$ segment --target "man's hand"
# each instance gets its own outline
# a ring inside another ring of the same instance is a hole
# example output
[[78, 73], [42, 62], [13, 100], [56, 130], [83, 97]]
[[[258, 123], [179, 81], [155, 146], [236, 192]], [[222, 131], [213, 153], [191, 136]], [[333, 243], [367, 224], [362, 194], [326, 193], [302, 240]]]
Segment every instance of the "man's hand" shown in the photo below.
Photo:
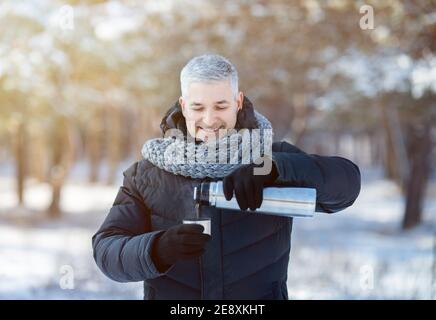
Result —
[[261, 206], [263, 199], [263, 187], [273, 184], [278, 176], [277, 170], [273, 162], [272, 165], [272, 169], [270, 173], [266, 175], [253, 175], [253, 169], [262, 165], [252, 164], [244, 165], [236, 169], [224, 178], [223, 183], [223, 189], [226, 200], [231, 200], [234, 192], [239, 206], [241, 210], [247, 210], [247, 208], [254, 210]]
[[177, 261], [183, 259], [190, 259], [198, 257], [204, 253], [204, 245], [210, 240], [211, 236], [203, 233], [204, 227], [198, 224], [182, 224], [171, 227], [158, 237], [153, 245], [152, 252], [152, 257], [157, 269], [161, 272], [166, 270]]

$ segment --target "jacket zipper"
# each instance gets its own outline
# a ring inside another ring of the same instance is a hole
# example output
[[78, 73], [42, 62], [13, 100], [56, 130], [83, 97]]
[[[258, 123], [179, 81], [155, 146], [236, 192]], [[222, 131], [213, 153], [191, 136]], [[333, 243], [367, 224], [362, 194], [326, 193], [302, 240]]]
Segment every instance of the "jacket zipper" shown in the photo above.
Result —
[[[199, 259], [199, 263], [200, 279], [200, 299], [203, 300], [204, 300], [204, 283], [203, 264], [202, 258], [200, 255]], [[195, 206], [196, 213], [195, 211], [196, 217], [197, 219], [200, 218], [201, 214], [201, 208], [200, 203], [196, 203]], [[197, 188], [200, 188], [201, 184], [206, 180], [204, 179], [202, 179], [200, 183], [197, 186]]]

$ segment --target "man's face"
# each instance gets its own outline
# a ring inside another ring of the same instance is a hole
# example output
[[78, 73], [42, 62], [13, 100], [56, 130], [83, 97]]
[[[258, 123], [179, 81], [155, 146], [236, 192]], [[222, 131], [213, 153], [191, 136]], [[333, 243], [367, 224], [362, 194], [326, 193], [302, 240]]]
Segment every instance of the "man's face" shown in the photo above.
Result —
[[240, 92], [235, 99], [229, 80], [207, 82], [191, 82], [188, 88], [187, 98], [180, 97], [179, 102], [182, 108], [182, 112], [185, 118], [188, 132], [191, 136], [203, 141], [208, 141], [212, 139], [220, 138], [225, 135], [226, 131], [221, 129], [232, 129], [236, 126], [237, 114], [242, 105], [244, 93]]

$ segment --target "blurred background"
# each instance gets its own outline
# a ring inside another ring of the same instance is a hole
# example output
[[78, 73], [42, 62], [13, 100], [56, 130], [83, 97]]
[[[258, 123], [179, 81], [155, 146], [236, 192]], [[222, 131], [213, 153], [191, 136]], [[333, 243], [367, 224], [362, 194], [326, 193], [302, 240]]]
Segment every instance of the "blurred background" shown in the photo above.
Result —
[[97, 269], [92, 257], [91, 238], [110, 209], [122, 180], [122, 171], [141, 157], [141, 146], [147, 139], [160, 136], [159, 124], [164, 112], [180, 97], [179, 72], [191, 57], [208, 52], [220, 53], [230, 59], [238, 69], [241, 89], [273, 123], [276, 140], [286, 140], [311, 153], [344, 156], [359, 164], [362, 175], [362, 191], [355, 204], [342, 212], [332, 215], [318, 215], [313, 219], [295, 219], [288, 282], [290, 299], [436, 299], [436, 186], [434, 149], [436, 114], [436, 2], [432, 0], [353, 1], [349, 0], [272, 1], [199, 1], [141, 0], [109, 1], [1, 0], [0, 5], [0, 299], [142, 299], [142, 283], [119, 284], [108, 279]]

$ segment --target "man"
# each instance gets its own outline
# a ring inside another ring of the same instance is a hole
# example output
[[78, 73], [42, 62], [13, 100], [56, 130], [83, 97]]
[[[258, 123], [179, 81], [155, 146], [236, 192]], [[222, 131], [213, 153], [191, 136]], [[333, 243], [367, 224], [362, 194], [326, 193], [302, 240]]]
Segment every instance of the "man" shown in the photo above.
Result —
[[[257, 162], [230, 164], [182, 162], [168, 155], [168, 150], [180, 148], [174, 137], [148, 140], [142, 151], [144, 159], [134, 164], [124, 172], [124, 182], [105, 221], [93, 238], [94, 259], [102, 272], [112, 279], [119, 282], [144, 281], [144, 299], [288, 299], [286, 282], [291, 242], [292, 218], [258, 214], [247, 210], [261, 207], [263, 187], [272, 185], [308, 187], [317, 188], [317, 211], [332, 213], [346, 208], [354, 202], [360, 191], [360, 175], [358, 167], [348, 159], [307, 154], [298, 148], [286, 142], [276, 142], [272, 144], [272, 168], [265, 174], [254, 174], [254, 170], [260, 166]], [[269, 121], [254, 109], [252, 104], [238, 89], [238, 78], [236, 68], [226, 59], [218, 55], [209, 54], [193, 58], [183, 69], [180, 76], [182, 96], [163, 118], [161, 127], [164, 134], [173, 129], [178, 129], [186, 137], [195, 138], [191, 142], [182, 146], [196, 148], [213, 141], [222, 143], [228, 137], [226, 133], [229, 129], [272, 130]], [[182, 224], [183, 219], [195, 216], [193, 197], [193, 189], [204, 181], [214, 181], [223, 179], [225, 197], [229, 200], [235, 196], [241, 210], [228, 210], [205, 206], [201, 210], [202, 216], [211, 218], [212, 235], [204, 234], [202, 225]], [[228, 149], [230, 155], [236, 150]]]

